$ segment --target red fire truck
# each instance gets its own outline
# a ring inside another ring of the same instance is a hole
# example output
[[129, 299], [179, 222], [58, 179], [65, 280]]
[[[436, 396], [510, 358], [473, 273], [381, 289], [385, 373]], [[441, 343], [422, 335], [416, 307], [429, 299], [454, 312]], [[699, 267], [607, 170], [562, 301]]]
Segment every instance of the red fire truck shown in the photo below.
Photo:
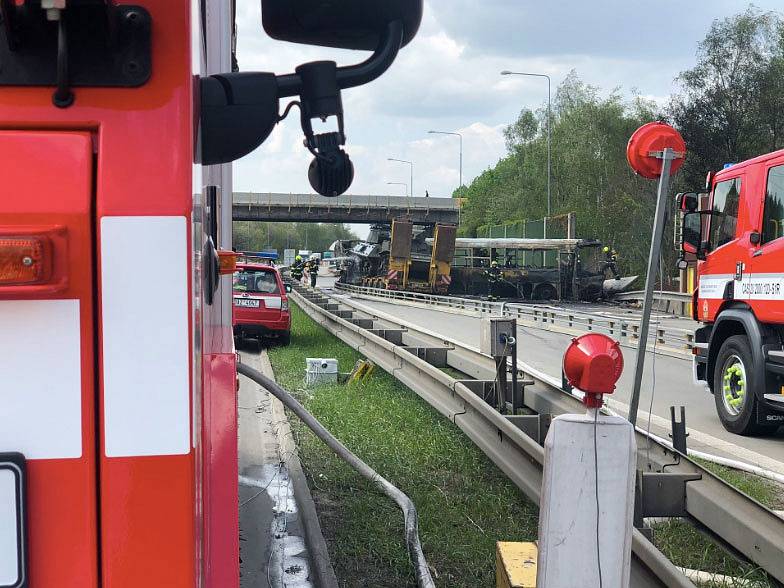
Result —
[[730, 166], [707, 177], [706, 194], [688, 193], [678, 195], [678, 205], [683, 215], [682, 258], [678, 264], [685, 268], [687, 256], [697, 260], [698, 286], [693, 293], [692, 317], [706, 324], [696, 331], [694, 353], [695, 378], [711, 389], [722, 424], [728, 431], [745, 435], [771, 433], [784, 423], [784, 222], [784, 149]]
[[[358, 65], [338, 67], [330, 60], [304, 64], [288, 75], [236, 71], [233, 52], [234, 8], [232, 0], [0, 0], [0, 469], [0, 584], [3, 588], [238, 587], [238, 554], [236, 357], [232, 334], [231, 161], [257, 148], [281, 120], [279, 100], [297, 96], [306, 146], [315, 155], [308, 174], [320, 194], [337, 195], [349, 186], [354, 171], [346, 154], [340, 91], [375, 79], [391, 65], [399, 49], [415, 35], [422, 15], [422, 0], [345, 0], [337, 5], [316, 0], [261, 0], [265, 30], [275, 39], [372, 51], [371, 57]], [[310, 119], [338, 118], [338, 132], [314, 134]]]

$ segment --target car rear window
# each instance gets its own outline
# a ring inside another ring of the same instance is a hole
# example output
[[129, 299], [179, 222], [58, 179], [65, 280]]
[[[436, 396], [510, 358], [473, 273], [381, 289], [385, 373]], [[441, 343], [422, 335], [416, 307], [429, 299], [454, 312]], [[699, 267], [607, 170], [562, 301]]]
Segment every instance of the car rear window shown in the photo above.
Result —
[[276, 276], [274, 272], [259, 270], [245, 269], [234, 273], [233, 280], [233, 290], [242, 292], [264, 294], [278, 294], [280, 293]]

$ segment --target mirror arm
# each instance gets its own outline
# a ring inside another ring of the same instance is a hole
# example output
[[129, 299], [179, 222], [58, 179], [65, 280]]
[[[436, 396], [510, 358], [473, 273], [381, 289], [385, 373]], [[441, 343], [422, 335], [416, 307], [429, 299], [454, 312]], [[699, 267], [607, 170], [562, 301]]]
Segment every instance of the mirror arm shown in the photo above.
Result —
[[404, 30], [403, 21], [394, 21], [388, 24], [387, 29], [381, 39], [378, 47], [371, 57], [360, 64], [338, 68], [337, 75], [338, 86], [342, 89], [350, 88], [366, 84], [376, 79], [386, 72], [396, 58], [401, 47], [403, 39]]
[[[389, 68], [396, 58], [402, 44], [404, 29], [402, 21], [392, 21], [388, 26], [375, 52], [366, 60], [356, 65], [339, 67], [336, 73], [337, 84], [340, 89], [346, 89], [366, 84], [381, 76]], [[303, 92], [303, 81], [298, 73], [277, 76], [278, 94], [279, 98], [298, 96]]]

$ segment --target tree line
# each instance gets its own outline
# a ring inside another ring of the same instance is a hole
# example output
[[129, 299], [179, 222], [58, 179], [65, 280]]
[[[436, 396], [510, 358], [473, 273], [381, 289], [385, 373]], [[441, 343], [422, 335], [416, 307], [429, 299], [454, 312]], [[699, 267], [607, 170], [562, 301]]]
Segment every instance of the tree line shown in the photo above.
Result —
[[[551, 118], [552, 164], [552, 215], [576, 211], [578, 236], [598, 238], [618, 250], [620, 269], [627, 275], [645, 273], [655, 204], [656, 182], [636, 177], [626, 163], [625, 152], [629, 136], [642, 124], [659, 119], [674, 125], [682, 134], [689, 150], [685, 163], [675, 179], [673, 191], [701, 190], [707, 172], [784, 146], [784, 21], [778, 13], [760, 11], [752, 6], [739, 15], [714, 21], [705, 38], [697, 46], [697, 64], [676, 77], [678, 90], [664, 107], [638, 96], [627, 99], [618, 88], [605, 95], [598, 88], [585, 83], [573, 70], [559, 86], [553, 101]], [[536, 110], [524, 109], [516, 120], [505, 129], [507, 155], [453, 195], [466, 199], [461, 234], [475, 235], [479, 226], [544, 217], [547, 209], [547, 104]], [[663, 264], [666, 287], [673, 286], [675, 252], [671, 214], [666, 232]]]
[[282, 259], [284, 249], [309, 250], [315, 252], [325, 252], [335, 240], [356, 239], [356, 235], [344, 224], [276, 222], [235, 221], [233, 225], [233, 244], [235, 249], [239, 251], [250, 251], [277, 250]]

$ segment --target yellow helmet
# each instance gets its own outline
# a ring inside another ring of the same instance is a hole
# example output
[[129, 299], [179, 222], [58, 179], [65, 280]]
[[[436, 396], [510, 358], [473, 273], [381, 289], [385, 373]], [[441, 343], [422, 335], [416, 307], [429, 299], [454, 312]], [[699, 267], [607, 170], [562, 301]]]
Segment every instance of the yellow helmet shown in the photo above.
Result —
[[491, 267], [497, 267], [498, 264], [497, 261], [493, 260], [491, 263]]
[[609, 246], [604, 246], [603, 248], [603, 252], [606, 253], [608, 253], [610, 250]]
[[299, 255], [296, 255], [295, 260], [297, 261], [301, 261], [302, 259], [303, 258]]

